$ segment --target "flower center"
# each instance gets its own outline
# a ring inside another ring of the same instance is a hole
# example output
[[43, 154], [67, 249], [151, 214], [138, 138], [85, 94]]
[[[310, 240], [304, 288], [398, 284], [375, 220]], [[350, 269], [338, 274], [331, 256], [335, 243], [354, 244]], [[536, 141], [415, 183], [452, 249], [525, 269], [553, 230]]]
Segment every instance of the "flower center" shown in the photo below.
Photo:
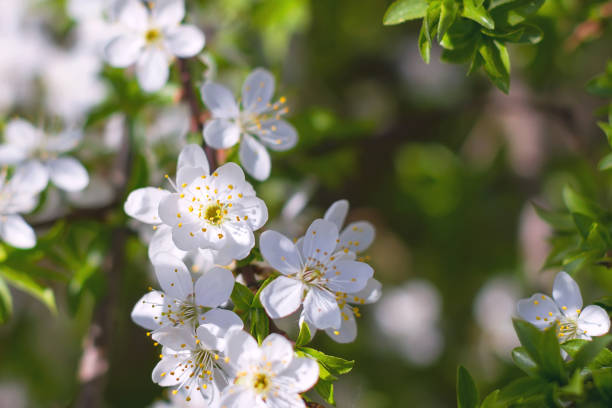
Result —
[[221, 224], [223, 220], [223, 211], [222, 207], [218, 204], [213, 204], [206, 208], [204, 213], [204, 217], [209, 223], [213, 225], [217, 225], [217, 226]]
[[264, 373], [259, 373], [254, 376], [253, 381], [253, 387], [257, 393], [264, 393], [269, 389], [270, 385], [270, 379], [268, 375]]
[[308, 285], [316, 285], [323, 275], [323, 272], [319, 269], [314, 268], [316, 269], [308, 269], [303, 272], [302, 279], [303, 282]]
[[149, 29], [145, 34], [145, 39], [148, 44], [150, 44], [158, 42], [162, 37], [161, 31], [157, 29]]
[[175, 299], [172, 303], [168, 303], [166, 311], [161, 314], [164, 316], [175, 326], [179, 325], [190, 324], [197, 326], [201, 314], [205, 313], [206, 309], [190, 301], [182, 301]]
[[563, 318], [559, 320], [556, 331], [558, 336], [561, 341], [566, 341], [571, 340], [576, 338], [580, 335], [584, 333], [583, 331], [578, 328], [578, 323], [573, 319], [567, 318]]

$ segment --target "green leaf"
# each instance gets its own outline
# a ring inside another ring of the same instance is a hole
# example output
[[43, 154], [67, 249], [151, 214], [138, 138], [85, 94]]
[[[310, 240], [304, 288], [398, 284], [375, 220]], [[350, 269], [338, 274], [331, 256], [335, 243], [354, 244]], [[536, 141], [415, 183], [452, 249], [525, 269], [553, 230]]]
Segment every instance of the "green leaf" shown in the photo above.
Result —
[[563, 190], [563, 198], [566, 205], [569, 210], [573, 213], [579, 213], [590, 217], [595, 220], [599, 219], [603, 212], [599, 206], [592, 201], [584, 197], [576, 192], [569, 186], [565, 186]]
[[559, 392], [565, 395], [569, 395], [573, 397], [581, 396], [584, 388], [583, 379], [579, 371], [575, 371], [571, 377], [568, 384], [560, 388], [559, 387]]
[[255, 308], [250, 310], [250, 323], [251, 321], [250, 330], [251, 334], [256, 338], [260, 345], [267, 336], [268, 336], [269, 332], [269, 319], [264, 310], [260, 308]]
[[240, 283], [236, 282], [234, 285], [233, 290], [231, 295], [231, 299], [235, 306], [240, 310], [245, 311], [249, 310], [253, 301], [254, 297], [253, 293], [245, 286]]
[[307, 344], [311, 341], [311, 333], [308, 324], [304, 321], [301, 326], [299, 334], [295, 344], [296, 348], [297, 347], [303, 346]]
[[593, 340], [588, 342], [581, 347], [575, 355], [571, 365], [574, 370], [577, 370], [585, 367], [591, 363], [612, 341], [612, 335], [607, 335], [593, 338]]
[[442, 0], [441, 4], [441, 8], [439, 21], [437, 31], [437, 37], [439, 43], [443, 37], [452, 25], [457, 17], [459, 10], [459, 4], [454, 0]]
[[335, 406], [334, 393], [334, 387], [332, 382], [320, 379], [317, 383], [314, 388], [317, 393], [327, 402], [333, 406]]
[[607, 296], [601, 298], [594, 302], [594, 304], [599, 306], [605, 309], [608, 313], [612, 313], [612, 296]]
[[0, 323], [5, 323], [9, 319], [12, 314], [13, 307], [12, 298], [10, 291], [7, 285], [4, 280], [0, 277]]
[[252, 301], [251, 303], [251, 307], [256, 308], [263, 308], [263, 306], [260, 301], [260, 295], [263, 289], [269, 284], [277, 277], [275, 276], [270, 276], [263, 282], [254, 296]]
[[512, 382], [500, 390], [497, 399], [498, 404], [505, 407], [511, 404], [517, 404], [515, 406], [525, 401], [535, 398], [539, 395], [543, 395], [547, 393], [552, 386], [546, 381], [539, 378], [523, 377]]
[[490, 15], [484, 8], [483, 5], [477, 6], [474, 0], [463, 0], [464, 9], [463, 10], [463, 16], [476, 22], [477, 23], [490, 30], [495, 30], [495, 24], [493, 19]]
[[598, 165], [598, 169], [601, 171], [609, 170], [612, 166], [612, 153], [609, 153], [603, 158], [599, 161]]
[[537, 376], [539, 372], [537, 364], [527, 352], [524, 347], [518, 347], [513, 349], [512, 354], [512, 358], [515, 364], [523, 371], [527, 374], [531, 376]]
[[513, 322], [517, 335], [522, 345], [530, 356], [536, 363], [540, 369], [541, 374], [546, 378], [563, 383], [567, 381], [567, 374], [564, 368], [559, 344], [554, 326], [542, 331], [530, 324], [524, 321], [515, 319]]
[[609, 146], [612, 147], [612, 118], [610, 122], [611, 123], [599, 122], [598, 121], [598, 126], [603, 130], [606, 135]]
[[383, 25], [394, 25], [402, 23], [409, 20], [424, 18], [428, 5], [426, 0], [397, 0], [389, 6], [383, 18]]
[[588, 82], [587, 87], [587, 91], [595, 95], [606, 98], [612, 98], [612, 75], [607, 74], [603, 74], [594, 78]]
[[494, 408], [499, 407], [499, 405], [497, 401], [500, 390], [495, 390], [486, 397], [483, 401], [480, 407], [481, 408]]
[[297, 348], [304, 353], [309, 355], [314, 358], [329, 371], [332, 375], [337, 376], [341, 375], [346, 374], [351, 371], [354, 365], [354, 360], [346, 360], [342, 358], [328, 355], [312, 348], [304, 347]]
[[56, 314], [57, 310], [53, 291], [49, 288], [42, 285], [35, 281], [27, 274], [5, 267], [0, 267], [0, 275], [13, 286], [23, 291], [28, 293], [40, 301], [54, 314]]
[[508, 52], [506, 46], [498, 41], [489, 39], [483, 40], [479, 48], [479, 52], [483, 59], [484, 63], [484, 69], [487, 75], [493, 83], [495, 85], [506, 94], [509, 92], [510, 78], [510, 61]]
[[606, 368], [601, 368], [592, 372], [594, 382], [596, 387], [598, 391], [605, 401], [612, 404], [612, 367], [604, 367]]
[[589, 217], [579, 213], [571, 213], [572, 217], [580, 235], [585, 239], [588, 237], [591, 230], [591, 226], [593, 225], [593, 220]]
[[423, 23], [420, 30], [418, 40], [419, 51], [423, 60], [426, 64], [430, 63], [431, 46], [431, 42], [428, 35], [426, 33], [426, 25], [427, 24]]
[[555, 230], [562, 231], [573, 231], [575, 226], [571, 214], [564, 212], [556, 212], [544, 209], [544, 208], [532, 202], [532, 204], [538, 216], [552, 226]]
[[479, 405], [479, 397], [477, 389], [473, 379], [467, 369], [462, 366], [459, 366], [457, 372], [457, 400], [458, 408], [477, 408]]

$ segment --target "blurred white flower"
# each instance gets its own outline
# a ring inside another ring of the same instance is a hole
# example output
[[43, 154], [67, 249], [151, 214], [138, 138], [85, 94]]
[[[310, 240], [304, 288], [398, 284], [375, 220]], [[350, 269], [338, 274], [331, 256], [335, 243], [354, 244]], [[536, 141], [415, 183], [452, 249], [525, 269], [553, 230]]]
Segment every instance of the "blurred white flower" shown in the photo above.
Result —
[[99, 76], [102, 66], [101, 60], [90, 54], [75, 52], [56, 51], [47, 59], [41, 74], [43, 83], [45, 87], [45, 104], [49, 112], [59, 116], [69, 123], [75, 123], [82, 119], [92, 108], [102, 102], [106, 96], [106, 86]]
[[392, 342], [394, 348], [398, 349], [402, 356], [410, 362], [417, 365], [430, 365], [437, 359], [443, 350], [444, 340], [443, 335], [439, 327], [439, 323], [441, 312], [441, 299], [438, 291], [430, 282], [417, 280], [406, 283], [402, 286], [387, 290], [375, 307], [376, 321], [385, 339]]
[[62, 155], [72, 150], [81, 142], [82, 133], [74, 129], [69, 129], [54, 135], [48, 135], [43, 130], [36, 128], [28, 122], [22, 119], [13, 119], [7, 124], [4, 137], [6, 143], [0, 144], [0, 164], [7, 165], [18, 165], [22, 163], [35, 162], [44, 165], [46, 181], [50, 179], [53, 184], [66, 191], [81, 191], [89, 184], [89, 177], [86, 169], [77, 159]]
[[34, 231], [19, 214], [29, 213], [34, 210], [38, 203], [38, 195], [47, 185], [45, 168], [37, 162], [31, 162], [18, 168], [8, 182], [6, 167], [0, 174], [0, 237], [8, 244], [18, 248], [33, 248], [36, 243], [36, 236]]
[[563, 271], [557, 274], [553, 286], [552, 299], [544, 294], [537, 293], [527, 299], [522, 299], [518, 302], [517, 311], [521, 318], [543, 330], [555, 324], [559, 341], [563, 342], [577, 338], [590, 340], [592, 336], [600, 336], [606, 334], [610, 328], [610, 318], [607, 312], [599, 306], [595, 305], [588, 306], [583, 310], [583, 303], [579, 287], [569, 274]]
[[204, 138], [207, 144], [216, 149], [225, 149], [240, 143], [239, 156], [242, 164], [248, 174], [259, 180], [265, 180], [269, 177], [271, 168], [271, 161], [266, 147], [278, 151], [284, 151], [294, 147], [297, 142], [297, 131], [288, 123], [280, 118], [287, 113], [289, 108], [285, 106], [286, 100], [283, 96], [275, 103], [271, 103], [275, 88], [275, 78], [266, 70], [260, 68], [253, 71], [246, 79], [242, 91], [242, 99], [239, 105], [231, 91], [222, 85], [210, 82], [203, 85], [201, 91], [203, 100], [211, 112], [213, 119], [208, 122], [204, 129]]
[[123, 68], [136, 64], [137, 79], [142, 89], [148, 92], [153, 92], [159, 90], [166, 84], [169, 74], [169, 64], [174, 56], [183, 58], [191, 57], [199, 53], [204, 46], [205, 41], [204, 34], [195, 26], [181, 23], [185, 15], [184, 0], [162, 0], [150, 3], [148, 8], [139, 0], [127, 0], [120, 9], [117, 20], [126, 29], [109, 42], [105, 49], [106, 58], [110, 65]]
[[479, 291], [474, 302], [473, 310], [477, 323], [483, 332], [484, 341], [498, 356], [505, 359], [509, 359], [511, 350], [515, 347], [519, 345], [512, 322], [512, 318], [515, 312], [515, 306], [519, 296], [519, 289], [517, 284], [512, 279], [501, 277], [490, 279]]
[[[212, 407], [210, 404], [209, 406], [201, 393], [196, 393], [190, 392], [188, 389], [182, 388], [176, 393], [171, 393], [168, 401], [157, 401], [150, 406], [150, 408], [208, 408]], [[189, 397], [189, 400], [186, 399]]]
[[260, 240], [260, 249], [263, 257], [273, 267], [282, 274], [264, 288], [260, 296], [261, 302], [270, 318], [277, 319], [290, 315], [303, 305], [303, 318], [315, 328], [338, 330], [341, 326], [343, 318], [338, 302], [345, 298], [346, 294], [354, 294], [364, 289], [369, 280], [373, 275], [373, 269], [365, 263], [354, 261], [355, 255], [346, 249], [336, 251], [339, 237], [336, 224], [319, 218], [312, 223], [303, 239], [296, 245], [290, 239], [275, 231], [267, 231], [262, 234]]
[[156, 114], [153, 123], [147, 128], [146, 137], [148, 143], [154, 144], [166, 141], [174, 146], [182, 147], [186, 142], [186, 137], [190, 129], [190, 115], [189, 108], [183, 104], [179, 104], [165, 109]]
[[304, 392], [313, 387], [319, 378], [319, 368], [317, 362], [307, 357], [297, 357], [290, 342], [282, 336], [277, 334], [271, 334], [263, 340], [262, 345], [258, 346], [257, 341], [245, 331], [235, 331], [227, 338], [227, 355], [231, 366], [236, 374], [231, 384], [223, 393], [222, 406], [229, 408], [243, 408], [248, 407], [269, 408], [304, 408], [305, 404], [299, 394]]
[[212, 269], [203, 274], [194, 282], [188, 269], [181, 260], [168, 253], [159, 253], [152, 260], [157, 279], [163, 291], [152, 290], [141, 298], [133, 308], [131, 316], [135, 323], [151, 331], [155, 331], [168, 327], [177, 327], [184, 326], [194, 329], [201, 324], [219, 318], [229, 321], [240, 322], [240, 318], [231, 311], [216, 308], [228, 301], [234, 286], [234, 278], [232, 272], [227, 269], [218, 267]]

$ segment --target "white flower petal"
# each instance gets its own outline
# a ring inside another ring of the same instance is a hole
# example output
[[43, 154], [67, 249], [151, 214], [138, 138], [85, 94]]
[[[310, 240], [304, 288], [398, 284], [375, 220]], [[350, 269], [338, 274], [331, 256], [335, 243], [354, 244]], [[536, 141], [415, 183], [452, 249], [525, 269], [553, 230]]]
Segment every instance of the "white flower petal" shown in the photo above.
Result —
[[14, 247], [22, 249], [28, 249], [34, 247], [36, 244], [36, 236], [34, 231], [25, 221], [20, 215], [8, 215], [0, 219], [0, 236], [5, 242]]
[[154, 368], [152, 374], [152, 378], [153, 382], [161, 386], [166, 387], [174, 386], [180, 383], [180, 378], [175, 375], [170, 375], [170, 372], [174, 372], [181, 367], [178, 365], [184, 362], [182, 358], [177, 358], [173, 355], [166, 355], [160, 360]]
[[608, 333], [610, 326], [610, 318], [607, 312], [602, 308], [596, 305], [591, 305], [584, 308], [580, 314], [578, 320], [578, 327], [588, 335], [591, 336], [599, 336]]
[[549, 297], [540, 293], [537, 293], [527, 299], [520, 299], [517, 306], [517, 312], [520, 317], [530, 323], [541, 329], [548, 327], [554, 323], [557, 318], [561, 316], [561, 313], [558, 307], [553, 300]]
[[341, 323], [341, 316], [337, 301], [334, 295], [315, 287], [310, 289], [304, 301], [304, 311], [307, 320], [312, 322], [317, 329], [339, 328]]
[[48, 162], [50, 180], [59, 188], [70, 192], [83, 190], [89, 184], [89, 176], [84, 166], [77, 160], [71, 157], [61, 157], [59, 158]]
[[38, 129], [28, 122], [22, 119], [16, 118], [8, 122], [5, 128], [4, 136], [6, 143], [22, 149], [28, 153], [32, 150], [38, 148], [44, 137], [42, 131]]
[[273, 120], [268, 120], [261, 123], [261, 128], [254, 131], [263, 143], [265, 145], [271, 149], [277, 151], [285, 151], [294, 147], [297, 143], [298, 138], [296, 129], [284, 120], [280, 120], [272, 119]]
[[245, 364], [247, 364], [251, 361], [256, 361], [261, 355], [257, 342], [251, 335], [241, 330], [234, 331], [231, 331], [227, 338], [225, 354], [229, 357], [230, 363], [233, 367], [238, 368]]
[[74, 149], [82, 141], [83, 135], [82, 131], [77, 129], [70, 129], [62, 132], [54, 136], [48, 137], [45, 144], [46, 149], [53, 152], [62, 153], [70, 151]]
[[[237, 202], [236, 207], [232, 213], [232, 215], [237, 215], [244, 220], [245, 220], [252, 230], [257, 230], [263, 226], [268, 220], [268, 212], [264, 201], [256, 197], [246, 197]], [[248, 220], [244, 217], [248, 217]]]
[[159, 322], [161, 322], [164, 302], [163, 293], [158, 291], [151, 291], [143, 296], [135, 305], [131, 313], [132, 320], [138, 325], [149, 330], [155, 330], [160, 327]]
[[260, 181], [266, 180], [269, 177], [271, 169], [271, 162], [269, 154], [264, 146], [249, 135], [243, 135], [240, 145], [239, 156], [242, 164], [248, 174]]
[[206, 144], [216, 149], [226, 149], [233, 146], [239, 142], [241, 133], [240, 129], [238, 125], [228, 120], [219, 118], [208, 121], [204, 129], [204, 137]]
[[182, 149], [179, 155], [177, 169], [184, 167], [192, 167], [201, 168], [207, 176], [210, 172], [208, 160], [204, 151], [200, 145], [194, 144], [189, 144]]
[[190, 274], [187, 268], [181, 260], [167, 253], [158, 253], [152, 260], [156, 275], [159, 283], [164, 292], [170, 296], [182, 300], [186, 300], [189, 296], [193, 294], [193, 282]]
[[260, 294], [260, 300], [266, 312], [271, 318], [276, 319], [288, 316], [297, 310], [302, 302], [302, 298], [304, 289], [303, 284], [299, 281], [283, 276], [279, 276], [264, 288]]
[[164, 346], [177, 351], [184, 349], [194, 349], [196, 346], [196, 340], [194, 336], [194, 332], [191, 327], [183, 326], [173, 327], [169, 326], [160, 329], [153, 333], [150, 337]]
[[280, 390], [282, 391], [277, 392], [272, 395], [269, 395], [266, 401], [266, 408], [304, 408], [306, 407], [305, 403], [301, 397], [296, 393], [286, 392], [282, 392], [285, 390]]
[[20, 147], [10, 144], [2, 144], [0, 147], [0, 165], [14, 165], [19, 163], [25, 160], [28, 156], [28, 152]]
[[146, 31], [149, 21], [149, 13], [147, 9], [140, 0], [127, 0], [119, 10], [118, 15], [118, 22], [122, 25], [134, 31]]
[[339, 260], [330, 264], [330, 268], [326, 271], [325, 276], [329, 280], [327, 285], [333, 292], [341, 292], [352, 293], [364, 289], [368, 281], [373, 275], [373, 270], [371, 266], [365, 263], [361, 262], [345, 260]]
[[371, 223], [364, 221], [360, 221], [349, 224], [340, 234], [340, 242], [338, 245], [338, 249], [347, 249], [350, 251], [357, 253], [364, 251], [371, 245], [375, 237], [375, 228]]
[[223, 119], [236, 118], [239, 116], [239, 108], [232, 92], [224, 86], [213, 82], [206, 82], [201, 88], [202, 98], [207, 107], [211, 112], [214, 118], [225, 118]]
[[201, 276], [195, 283], [195, 300], [198, 305], [211, 308], [216, 307], [228, 301], [233, 289], [235, 281], [232, 273], [227, 269], [215, 267]]
[[303, 261], [308, 264], [316, 260], [326, 260], [334, 251], [337, 244], [338, 234], [338, 230], [334, 223], [321, 219], [317, 219], [309, 227], [304, 237], [302, 247]]
[[170, 52], [174, 55], [181, 58], [187, 58], [197, 55], [203, 48], [205, 44], [205, 37], [201, 30], [195, 26], [191, 25], [182, 25], [168, 29], [165, 33], [165, 41]]
[[123, 34], [116, 37], [108, 43], [104, 50], [105, 60], [112, 66], [122, 68], [128, 67], [136, 62], [141, 54], [144, 46], [144, 41], [141, 36], [130, 34]]
[[177, 248], [172, 239], [172, 227], [163, 224], [158, 226], [149, 243], [148, 253], [149, 259], [153, 259], [155, 255], [161, 252], [169, 253], [178, 258], [183, 259], [187, 253]]
[[247, 407], [260, 408], [259, 404], [257, 404], [257, 400], [256, 395], [252, 389], [248, 387], [240, 385], [233, 385], [224, 391], [221, 402], [221, 406], [225, 408], [242, 408]]
[[279, 334], [272, 333], [264, 339], [260, 348], [262, 352], [262, 358], [269, 366], [272, 372], [280, 372], [287, 368], [293, 359], [294, 352], [291, 343], [284, 337]]
[[563, 314], [569, 317], [574, 317], [578, 316], [579, 311], [582, 307], [583, 303], [579, 287], [572, 277], [563, 270], [556, 275], [553, 287], [552, 296], [558, 306], [562, 311]]
[[15, 172], [8, 183], [12, 192], [25, 192], [31, 194], [37, 194], [46, 188], [49, 178], [49, 173], [45, 166], [42, 165], [39, 161], [31, 160], [17, 167]]
[[202, 316], [201, 323], [202, 323], [197, 330], [198, 338], [207, 346], [212, 350], [223, 351], [225, 350], [225, 337], [232, 331], [243, 329], [243, 322], [235, 313], [228, 310], [220, 309], [212, 309]]
[[170, 226], [176, 226], [180, 222], [181, 222], [179, 206], [180, 194], [178, 193], [172, 193], [163, 198], [160, 202], [158, 212], [159, 212], [159, 216], [164, 223]]
[[350, 293], [347, 301], [352, 303], [363, 304], [370, 304], [378, 301], [382, 294], [382, 284], [377, 280], [371, 277], [364, 288], [358, 292]]
[[140, 87], [146, 92], [154, 92], [159, 90], [167, 83], [169, 75], [169, 63], [164, 53], [160, 50], [156, 48], [148, 48], [139, 56], [137, 63], [137, 77]]
[[297, 272], [303, 269], [303, 265], [300, 254], [296, 246], [290, 239], [275, 231], [265, 231], [260, 238], [260, 248], [263, 258], [274, 268], [285, 275], [289, 275]]
[[357, 333], [357, 325], [356, 320], [353, 313], [350, 309], [350, 307], [344, 306], [341, 311], [341, 323], [340, 327], [336, 329], [332, 328], [329, 328], [325, 330], [329, 337], [336, 342], [343, 344], [352, 342], [356, 339]]
[[301, 393], [307, 391], [315, 385], [318, 380], [319, 374], [319, 366], [315, 360], [305, 357], [294, 357], [291, 363], [280, 375], [294, 393]]
[[172, 235], [173, 241], [180, 250], [187, 251], [194, 251], [200, 248], [206, 248], [207, 245], [215, 247], [216, 246], [222, 246], [227, 238], [219, 239], [212, 233], [213, 228], [210, 225], [207, 229], [208, 233], [202, 233], [200, 223], [194, 222], [181, 224], [173, 228]]
[[331, 205], [325, 213], [324, 219], [331, 222], [335, 224], [339, 231], [341, 230], [344, 223], [349, 210], [349, 202], [346, 200], [338, 200]]
[[182, 21], [185, 16], [185, 11], [184, 0], [157, 0], [153, 4], [151, 11], [152, 20], [156, 23], [157, 26], [164, 27], [170, 27], [178, 25]]
[[275, 80], [272, 74], [268, 71], [259, 67], [253, 71], [247, 78], [243, 86], [242, 93], [243, 98], [242, 103], [245, 110], [252, 113], [259, 113], [267, 109], [273, 95], [275, 87]]
[[158, 224], [162, 221], [159, 216], [159, 205], [164, 198], [170, 194], [167, 190], [151, 187], [136, 189], [130, 193], [124, 205], [124, 210], [126, 214], [144, 223], [151, 224]]
[[191, 167], [183, 166], [178, 169], [176, 178], [177, 186], [180, 189], [184, 188], [183, 186], [187, 187], [192, 181], [199, 177], [203, 176], [208, 176], [208, 173], [205, 173], [201, 167]]

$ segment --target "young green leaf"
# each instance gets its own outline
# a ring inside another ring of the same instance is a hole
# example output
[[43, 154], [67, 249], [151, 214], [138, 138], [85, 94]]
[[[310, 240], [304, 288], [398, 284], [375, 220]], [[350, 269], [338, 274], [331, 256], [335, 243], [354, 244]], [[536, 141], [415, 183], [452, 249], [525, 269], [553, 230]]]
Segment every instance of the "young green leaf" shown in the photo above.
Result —
[[474, 21], [484, 27], [490, 30], [495, 30], [495, 24], [492, 18], [482, 5], [477, 6], [474, 0], [463, 0], [463, 16], [469, 19]]
[[517, 335], [522, 345], [530, 356], [536, 363], [539, 366], [541, 374], [546, 378], [561, 382], [567, 381], [567, 374], [564, 368], [560, 348], [554, 327], [541, 331], [534, 326], [522, 320], [515, 319], [513, 322]]
[[314, 358], [329, 371], [332, 375], [337, 376], [341, 375], [346, 374], [351, 371], [354, 365], [354, 360], [346, 360], [339, 357], [331, 356], [314, 349], [306, 347], [300, 347], [296, 349]]
[[427, 24], [423, 23], [420, 30], [418, 39], [418, 43], [419, 51], [423, 60], [427, 64], [431, 63], [430, 62], [431, 47], [432, 45], [429, 37], [426, 33], [426, 25]]
[[481, 408], [496, 408], [500, 406], [497, 401], [500, 390], [495, 390], [486, 397], [483, 401], [480, 407]]
[[592, 373], [594, 382], [597, 389], [599, 393], [602, 397], [608, 404], [612, 404], [612, 367], [605, 367], [593, 371]]
[[394, 25], [402, 23], [409, 20], [424, 18], [428, 5], [426, 0], [397, 0], [389, 6], [383, 18], [383, 25]]
[[51, 289], [42, 285], [34, 280], [27, 274], [3, 266], [0, 270], [0, 275], [13, 286], [28, 293], [36, 298], [44, 304], [48, 308], [51, 313], [56, 314], [57, 312], [54, 293]]
[[307, 344], [311, 341], [311, 334], [310, 329], [307, 323], [303, 322], [301, 326], [299, 334], [295, 344], [297, 348], [298, 347], [303, 346]]
[[585, 367], [591, 363], [612, 341], [612, 335], [608, 335], [603, 336], [599, 337], [595, 337], [593, 340], [588, 342], [581, 347], [576, 354], [571, 364], [572, 369], [577, 370], [581, 369]]
[[474, 381], [467, 369], [462, 366], [459, 366], [457, 372], [457, 400], [458, 408], [477, 408], [479, 405], [479, 395]]
[[12, 301], [12, 297], [9, 289], [7, 285], [4, 280], [0, 277], [0, 324], [5, 322], [9, 319], [12, 314], [13, 305]]
[[238, 282], [234, 284], [233, 290], [231, 295], [231, 299], [237, 309], [244, 311], [249, 310], [253, 302], [254, 296], [252, 292], [245, 286]]
[[565, 204], [569, 210], [573, 213], [579, 213], [588, 216], [595, 220], [599, 219], [603, 212], [599, 206], [589, 199], [579, 194], [575, 191], [569, 186], [565, 186], [563, 190], [563, 197]]
[[335, 406], [334, 393], [334, 388], [333, 383], [325, 380], [320, 379], [317, 383], [314, 388], [317, 393], [327, 402], [333, 406]]
[[484, 62], [484, 69], [487, 75], [494, 85], [507, 94], [509, 92], [510, 80], [510, 61], [508, 52], [505, 45], [496, 40], [484, 39], [483, 40], [479, 48], [479, 53], [482, 57]]
[[517, 366], [519, 368], [527, 374], [531, 376], [537, 376], [539, 372], [537, 364], [527, 352], [524, 347], [518, 347], [512, 350], [512, 358], [514, 362]]
[[440, 15], [437, 31], [437, 38], [439, 43], [443, 37], [447, 32], [454, 22], [458, 14], [459, 10], [459, 4], [454, 0], [442, 0], [441, 4]]

